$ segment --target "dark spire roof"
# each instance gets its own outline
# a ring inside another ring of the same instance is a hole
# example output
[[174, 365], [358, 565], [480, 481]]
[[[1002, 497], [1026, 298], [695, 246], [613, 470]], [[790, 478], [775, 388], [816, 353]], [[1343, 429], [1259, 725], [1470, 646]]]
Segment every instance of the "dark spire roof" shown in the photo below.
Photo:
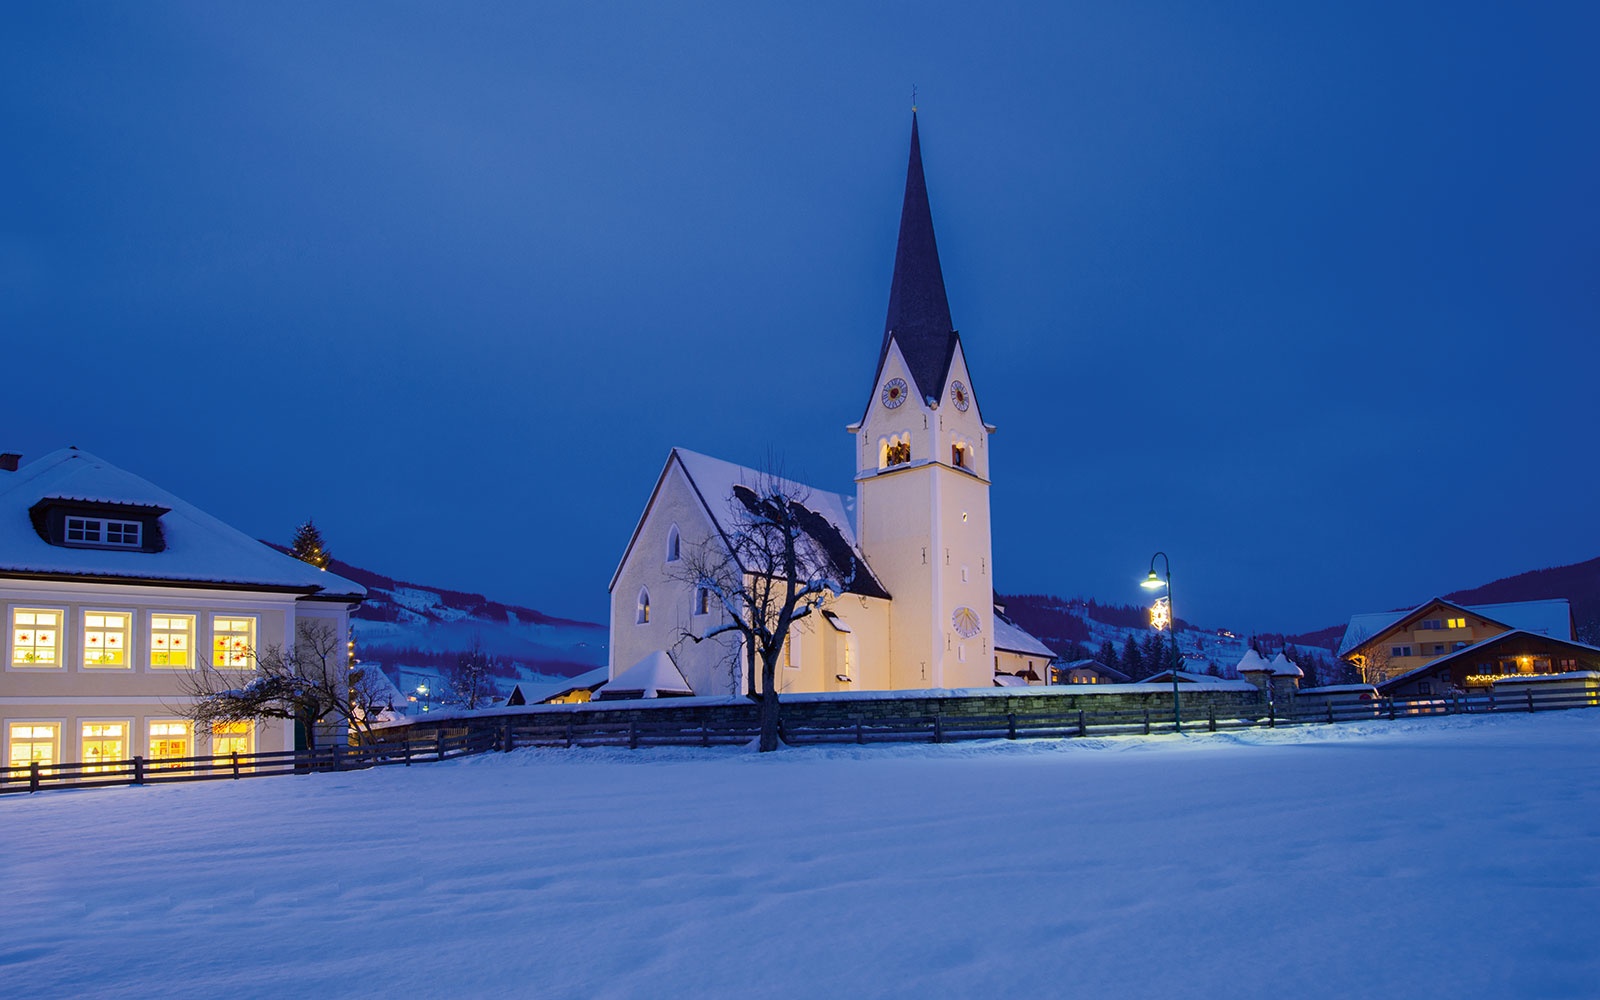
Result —
[[889, 304], [878, 368], [880, 374], [892, 339], [899, 344], [922, 398], [938, 398], [942, 393], [957, 340], [953, 326], [938, 256], [922, 163], [916, 114], [913, 110], [909, 163]]

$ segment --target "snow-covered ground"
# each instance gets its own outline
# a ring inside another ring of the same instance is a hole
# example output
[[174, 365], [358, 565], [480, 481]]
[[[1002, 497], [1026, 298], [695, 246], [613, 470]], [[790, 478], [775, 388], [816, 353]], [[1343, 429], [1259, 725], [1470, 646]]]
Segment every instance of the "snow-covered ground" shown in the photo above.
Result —
[[1600, 914], [1600, 710], [1153, 738], [789, 750], [523, 751], [414, 768], [203, 784], [0, 798], [0, 995], [22, 997], [228, 996], [831, 997], [1593, 997], [1600, 993], [1600, 953], [1591, 933]]

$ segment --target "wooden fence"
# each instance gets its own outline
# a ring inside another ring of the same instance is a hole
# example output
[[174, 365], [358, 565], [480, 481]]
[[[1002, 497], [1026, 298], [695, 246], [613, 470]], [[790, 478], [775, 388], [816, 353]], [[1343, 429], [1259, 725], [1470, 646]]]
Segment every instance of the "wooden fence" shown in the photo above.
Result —
[[[0, 767], [0, 793], [331, 772], [437, 761], [523, 747], [640, 747], [744, 745], [759, 736], [759, 725], [751, 721], [654, 721], [646, 710], [605, 721], [586, 720], [578, 711], [445, 721], [427, 738], [390, 739], [359, 747], [336, 746], [312, 750], [148, 760], [142, 758], [100, 763], [26, 764]], [[1170, 710], [1132, 709], [974, 715], [936, 714], [782, 722], [779, 735], [789, 745], [945, 742], [986, 739], [1067, 739], [1106, 735], [1170, 733], [1178, 729]], [[1188, 716], [1181, 728], [1191, 732], [1467, 714], [1548, 711], [1600, 706], [1600, 691], [1570, 687], [1563, 690], [1506, 692], [1414, 699], [1332, 700], [1314, 703], [1305, 698], [1283, 713], [1269, 703], [1260, 714], [1229, 716], [1209, 707], [1203, 717]]]
[[366, 769], [377, 766], [404, 765], [445, 760], [500, 748], [491, 735], [479, 733], [449, 735], [438, 733], [432, 739], [396, 741], [356, 747], [338, 745], [312, 750], [151, 759], [136, 756], [128, 760], [48, 764], [36, 762], [0, 767], [0, 794], [62, 788], [87, 788], [126, 785], [142, 785]]

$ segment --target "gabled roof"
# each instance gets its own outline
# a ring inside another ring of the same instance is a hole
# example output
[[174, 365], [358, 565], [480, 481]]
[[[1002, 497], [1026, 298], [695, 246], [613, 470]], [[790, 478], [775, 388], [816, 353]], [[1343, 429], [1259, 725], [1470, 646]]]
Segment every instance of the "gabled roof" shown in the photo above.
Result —
[[1435, 607], [1452, 609], [1473, 615], [1508, 629], [1522, 629], [1564, 639], [1572, 639], [1572, 619], [1570, 605], [1566, 599], [1559, 599], [1479, 605], [1462, 605], [1436, 597], [1408, 611], [1359, 614], [1352, 617], [1339, 647], [1338, 656], [1344, 657], [1361, 645], [1398, 626], [1403, 626], [1422, 618], [1427, 611]]
[[1056, 669], [1063, 673], [1078, 669], [1087, 669], [1108, 676], [1118, 683], [1132, 683], [1131, 677], [1121, 671], [1093, 658], [1089, 658], [1058, 664]]
[[935, 239], [921, 155], [917, 117], [913, 114], [909, 161], [885, 328], [868, 407], [876, 394], [876, 386], [888, 357], [891, 342], [897, 343], [914, 382], [919, 399], [936, 405], [942, 394], [959, 339], [953, 326]]
[[680, 467], [715, 529], [727, 540], [736, 528], [734, 505], [753, 497], [752, 487], [771, 486], [802, 498], [801, 505], [809, 514], [804, 526], [808, 543], [814, 547], [813, 552], [826, 558], [844, 580], [853, 559], [855, 571], [845, 589], [849, 593], [886, 599], [890, 596], [871, 570], [857, 542], [854, 522], [855, 504], [854, 499], [684, 449], [674, 448], [630, 542], [611, 584], [613, 588], [662, 485], [674, 462]]
[[1535, 639], [1547, 641], [1561, 648], [1600, 656], [1600, 648], [1569, 640], [1523, 629], [1514, 629], [1488, 638], [1473, 645], [1436, 658], [1423, 665], [1376, 685], [1380, 691], [1387, 691], [1417, 676], [1430, 674], [1453, 665], [1456, 661], [1488, 653], [1503, 645], [1508, 645], [1529, 639]]
[[[254, 589], [298, 592], [319, 597], [360, 599], [366, 592], [363, 586], [279, 552], [202, 511], [173, 494], [84, 451], [69, 447], [46, 455], [13, 472], [0, 472], [0, 575], [70, 577], [133, 582], [213, 584]], [[127, 510], [157, 511], [164, 545], [161, 551], [115, 550], [52, 545], [41, 536], [29, 512], [42, 501], [82, 503]]]

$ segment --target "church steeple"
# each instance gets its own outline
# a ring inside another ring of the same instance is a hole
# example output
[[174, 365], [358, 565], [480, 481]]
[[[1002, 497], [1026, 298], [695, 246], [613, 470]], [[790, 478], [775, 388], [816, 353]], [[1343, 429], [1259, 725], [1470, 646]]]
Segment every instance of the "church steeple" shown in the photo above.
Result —
[[898, 343], [912, 375], [920, 399], [937, 400], [941, 394], [958, 338], [954, 331], [936, 245], [921, 156], [917, 117], [913, 110], [909, 163], [888, 310], [878, 366], [880, 374], [892, 341]]

